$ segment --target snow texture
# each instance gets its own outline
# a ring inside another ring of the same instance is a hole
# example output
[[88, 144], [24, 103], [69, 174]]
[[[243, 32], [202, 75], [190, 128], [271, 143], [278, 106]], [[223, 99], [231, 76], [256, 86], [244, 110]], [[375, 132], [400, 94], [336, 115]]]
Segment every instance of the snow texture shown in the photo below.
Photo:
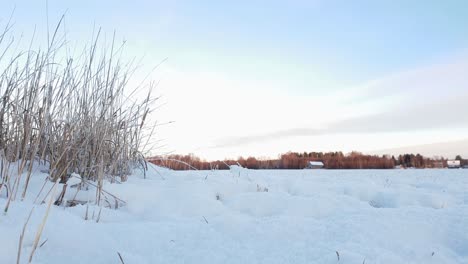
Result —
[[[73, 207], [53, 206], [40, 241], [48, 241], [36, 251], [32, 262], [36, 264], [120, 263], [118, 251], [126, 264], [165, 263], [350, 263], [390, 263], [468, 263], [468, 170], [371, 170], [341, 171], [319, 170], [248, 170], [235, 166], [229, 171], [193, 171], [177, 172], [151, 166], [144, 180], [142, 173], [137, 172], [123, 184], [106, 182], [103, 189], [127, 202], [117, 209], [102, 207], [100, 222], [96, 223], [99, 207], [94, 204], [95, 189], [88, 185], [88, 191], [80, 191], [77, 198], [89, 202], [89, 220], [83, 220], [88, 206], [79, 204]], [[31, 208], [35, 208], [27, 228], [22, 248], [21, 263], [27, 263], [37, 229], [45, 213], [47, 205], [33, 202], [47, 175], [39, 167], [33, 177], [26, 200], [12, 202], [7, 215], [0, 215], [0, 264], [16, 263], [19, 237]], [[6, 201], [4, 191], [0, 195], [0, 208], [4, 208]], [[71, 187], [65, 196], [71, 200], [75, 193]], [[74, 176], [73, 185], [80, 180]]]

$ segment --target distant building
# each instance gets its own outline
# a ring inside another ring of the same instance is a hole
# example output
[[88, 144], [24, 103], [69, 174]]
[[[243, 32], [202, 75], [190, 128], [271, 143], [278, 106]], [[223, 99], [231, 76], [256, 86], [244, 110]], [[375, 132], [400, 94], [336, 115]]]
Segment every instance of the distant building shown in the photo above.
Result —
[[320, 169], [324, 167], [324, 163], [320, 161], [309, 161], [309, 162], [306, 168], [309, 169]]
[[434, 161], [432, 165], [432, 168], [444, 168], [444, 164], [443, 161]]
[[450, 168], [459, 168], [461, 167], [461, 163], [460, 160], [448, 160], [447, 163], [447, 167]]

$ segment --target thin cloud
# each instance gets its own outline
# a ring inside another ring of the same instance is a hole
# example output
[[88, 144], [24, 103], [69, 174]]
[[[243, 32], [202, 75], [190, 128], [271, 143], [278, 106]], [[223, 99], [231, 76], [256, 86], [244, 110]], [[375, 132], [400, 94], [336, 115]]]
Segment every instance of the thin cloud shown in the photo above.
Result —
[[462, 140], [458, 140], [428, 144], [417, 145], [399, 148], [395, 148], [373, 151], [369, 153], [381, 155], [385, 154], [396, 155], [403, 153], [418, 153], [428, 157], [440, 156], [442, 152], [446, 158], [455, 158], [456, 155], [461, 155], [465, 158], [468, 157], [468, 139], [464, 139]]
[[353, 118], [330, 123], [327, 127], [318, 129], [312, 128], [295, 128], [277, 131], [270, 133], [249, 136], [226, 138], [215, 143], [214, 148], [222, 148], [276, 140], [285, 138], [307, 136], [314, 136], [330, 134], [354, 134], [379, 133], [430, 130], [442, 128], [464, 128], [468, 127], [468, 93], [439, 102], [435, 102], [425, 105], [420, 105], [416, 107], [403, 107], [400, 109], [372, 115]]
[[455, 94], [467, 92], [468, 88], [468, 80], [467, 76], [468, 62], [468, 51], [463, 51], [455, 55], [441, 60], [436, 63], [396, 73], [380, 79], [374, 80], [352, 88], [343, 90], [340, 98], [343, 98], [342, 103], [357, 104], [368, 101], [377, 101], [391, 97], [395, 99], [393, 104], [408, 104], [419, 103], [423, 97], [426, 102], [449, 98]]

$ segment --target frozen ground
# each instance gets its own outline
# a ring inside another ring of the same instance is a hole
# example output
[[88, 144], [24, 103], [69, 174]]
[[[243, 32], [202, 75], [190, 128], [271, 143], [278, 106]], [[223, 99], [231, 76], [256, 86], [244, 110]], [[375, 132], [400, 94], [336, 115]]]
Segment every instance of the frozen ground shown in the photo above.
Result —
[[[96, 205], [88, 207], [90, 220], [84, 221], [86, 206], [82, 205], [68, 208], [53, 206], [40, 241], [48, 241], [36, 251], [33, 264], [120, 263], [118, 251], [126, 264], [163, 263], [355, 263], [468, 263], [468, 170], [327, 171], [323, 170], [276, 171], [257, 171], [238, 169], [230, 171], [198, 171], [176, 172], [161, 169], [159, 175], [151, 168], [146, 180], [137, 174], [123, 184], [106, 184], [104, 189], [128, 202], [117, 210], [102, 208], [99, 224], [95, 222], [99, 209]], [[37, 173], [34, 177], [27, 199], [23, 202], [15, 201], [6, 215], [0, 215], [0, 263], [15, 263], [20, 232], [33, 205], [33, 201], [43, 181], [45, 174]], [[47, 207], [43, 205], [36, 205], [24, 238], [21, 260], [26, 263], [31, 250], [35, 234]], [[3, 209], [6, 201], [4, 192], [0, 195], [0, 208]], [[90, 189], [90, 194], [80, 193], [80, 197], [94, 197], [94, 192]]]

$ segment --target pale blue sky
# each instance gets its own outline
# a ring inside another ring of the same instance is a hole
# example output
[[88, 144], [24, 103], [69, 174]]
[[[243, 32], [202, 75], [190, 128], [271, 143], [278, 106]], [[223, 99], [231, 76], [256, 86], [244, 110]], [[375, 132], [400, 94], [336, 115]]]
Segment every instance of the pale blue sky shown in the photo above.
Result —
[[[445, 121], [444, 115], [455, 111], [468, 112], [468, 107], [449, 103], [455, 93], [464, 98], [468, 93], [468, 83], [463, 72], [468, 63], [468, 1], [445, 1], [320, 1], [123, 1], [67, 1], [49, 0], [49, 20], [52, 25], [66, 11], [66, 28], [69, 41], [76, 43], [89, 41], [94, 24], [101, 26], [109, 37], [115, 28], [120, 39], [127, 39], [127, 56], [133, 57], [145, 56], [144, 63], [149, 69], [167, 56], [168, 61], [155, 78], [161, 80], [161, 93], [166, 94], [167, 108], [161, 112], [165, 119], [177, 120], [173, 128], [164, 128], [160, 135], [167, 140], [168, 150], [179, 152], [193, 152], [209, 158], [241, 155], [275, 155], [279, 152], [290, 150], [302, 151], [317, 148], [321, 150], [369, 150], [404, 146], [413, 143], [422, 144], [466, 138], [466, 125]], [[45, 1], [10, 1], [1, 5], [0, 17], [3, 23], [15, 8], [13, 19], [16, 31], [30, 34], [35, 24], [40, 32], [45, 29], [46, 14]], [[428, 115], [432, 116], [445, 104], [440, 120], [430, 121], [425, 117], [426, 123], [408, 125], [408, 120], [395, 125], [395, 129], [386, 128], [372, 129], [376, 118], [369, 113], [376, 113], [391, 119], [403, 109], [416, 113], [426, 103], [430, 103]], [[369, 123], [370, 129], [347, 131], [346, 125], [355, 121], [365, 127]], [[226, 104], [213, 103], [220, 98], [230, 98]], [[191, 100], [176, 98], [185, 93]], [[325, 134], [338, 134], [333, 138], [323, 138]], [[192, 137], [182, 131], [195, 130]], [[257, 142], [259, 138], [265, 138], [263, 145]], [[303, 131], [289, 135], [286, 131]], [[264, 116], [276, 114], [276, 119]], [[195, 118], [199, 125], [193, 128]], [[244, 98], [255, 96], [256, 100]], [[406, 131], [410, 136], [401, 136]], [[421, 100], [428, 96], [431, 100]]]

